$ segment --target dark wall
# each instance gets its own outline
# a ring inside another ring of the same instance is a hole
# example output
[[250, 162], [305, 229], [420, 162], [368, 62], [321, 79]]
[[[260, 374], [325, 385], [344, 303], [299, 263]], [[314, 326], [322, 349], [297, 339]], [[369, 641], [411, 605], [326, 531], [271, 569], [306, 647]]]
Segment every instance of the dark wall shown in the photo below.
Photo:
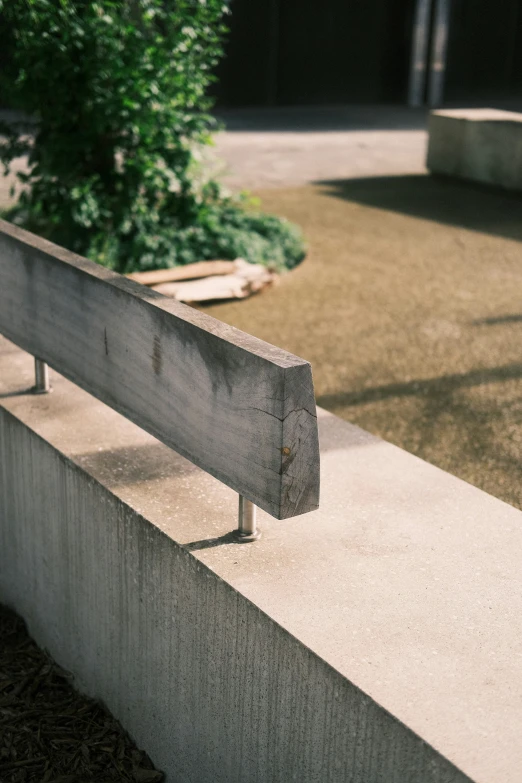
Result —
[[322, 0], [285, 0], [281, 4], [278, 73], [278, 103], [319, 103], [396, 101], [404, 97], [408, 71], [411, 19], [411, 0]]
[[221, 105], [267, 105], [273, 102], [273, 84], [277, 53], [277, 34], [278, 0], [231, 0], [231, 13], [225, 20], [230, 30], [225, 48], [225, 56], [217, 70], [218, 82], [214, 87], [213, 91]]
[[[406, 98], [415, 0], [232, 0], [227, 54], [219, 69], [220, 82], [215, 91], [222, 106], [276, 105], [369, 102], [405, 102]], [[522, 0], [451, 0], [445, 99], [450, 102], [522, 96]]]
[[414, 0], [233, 0], [229, 20], [230, 33], [225, 58], [218, 71], [220, 83], [216, 91], [221, 105], [258, 105], [403, 101], [406, 95]]
[[458, 100], [478, 98], [482, 95], [504, 97], [522, 95], [522, 0], [452, 0], [449, 34], [446, 80], [446, 100]]

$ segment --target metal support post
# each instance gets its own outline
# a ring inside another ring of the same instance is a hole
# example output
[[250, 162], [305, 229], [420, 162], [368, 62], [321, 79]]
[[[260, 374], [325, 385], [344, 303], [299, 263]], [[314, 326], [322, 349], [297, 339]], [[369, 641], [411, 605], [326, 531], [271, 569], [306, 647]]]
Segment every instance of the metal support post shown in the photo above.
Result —
[[236, 534], [238, 541], [243, 542], [250, 542], [259, 539], [261, 534], [256, 525], [256, 516], [257, 508], [253, 503], [241, 495], [239, 495], [239, 512], [238, 527]]
[[432, 7], [432, 0], [416, 0], [413, 28], [408, 91], [408, 105], [412, 107], [419, 107], [424, 105], [426, 84], [426, 77], [429, 55], [430, 22]]
[[431, 61], [428, 88], [428, 105], [432, 107], [442, 105], [444, 98], [445, 72], [446, 72], [449, 24], [450, 22], [451, 0], [436, 0], [432, 41], [431, 52]]
[[47, 363], [35, 357], [35, 385], [32, 391], [36, 394], [42, 394], [49, 393], [51, 389], [49, 377], [49, 368]]

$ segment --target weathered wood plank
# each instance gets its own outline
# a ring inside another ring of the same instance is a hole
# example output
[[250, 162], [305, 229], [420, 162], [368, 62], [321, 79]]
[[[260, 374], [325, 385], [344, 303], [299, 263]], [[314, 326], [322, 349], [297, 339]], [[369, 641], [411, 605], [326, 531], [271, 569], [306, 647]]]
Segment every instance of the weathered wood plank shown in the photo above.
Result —
[[307, 362], [149, 289], [14, 226], [0, 220], [0, 333], [46, 363], [280, 520], [317, 509], [319, 492], [319, 450], [311, 368]]
[[231, 274], [235, 271], [236, 265], [234, 261], [218, 260], [211, 261], [203, 261], [173, 268], [131, 273], [125, 276], [144, 285], [149, 286], [166, 283], [204, 278], [211, 275], [224, 275]]
[[274, 283], [276, 279], [276, 274], [260, 264], [252, 264], [238, 258], [233, 264], [233, 273], [213, 275], [199, 279], [187, 280], [179, 282], [167, 282], [151, 286], [156, 290], [165, 295], [186, 303], [200, 302], [223, 299], [237, 298], [241, 299], [261, 291], [266, 287]]

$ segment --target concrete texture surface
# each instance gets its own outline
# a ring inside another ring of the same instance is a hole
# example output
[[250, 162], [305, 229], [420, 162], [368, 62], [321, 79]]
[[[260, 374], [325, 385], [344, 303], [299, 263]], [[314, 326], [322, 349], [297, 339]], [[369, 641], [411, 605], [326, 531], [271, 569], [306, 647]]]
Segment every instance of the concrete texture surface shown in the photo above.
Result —
[[522, 113], [491, 109], [452, 109], [431, 112], [429, 122], [429, 139], [427, 165], [430, 171], [503, 187], [512, 190], [522, 191]]
[[223, 164], [215, 169], [222, 174], [224, 182], [234, 189], [251, 189], [300, 185], [322, 179], [420, 173], [425, 171], [427, 135], [426, 130], [426, 110], [396, 106], [340, 106], [336, 107], [237, 110], [222, 112], [220, 116], [227, 129], [216, 136], [216, 154]]
[[54, 393], [36, 398], [26, 393], [32, 382], [32, 358], [3, 341], [0, 359], [1, 428], [1, 490], [0, 595], [25, 615], [38, 641], [47, 645], [58, 661], [80, 674], [85, 687], [99, 695], [159, 765], [175, 771], [175, 781], [272, 781], [443, 782], [518, 783], [522, 775], [521, 587], [522, 515], [518, 510], [321, 410], [322, 501], [320, 510], [283, 524], [260, 513], [261, 540], [251, 545], [233, 545], [228, 533], [236, 524], [237, 498], [234, 493], [68, 382], [53, 374]]

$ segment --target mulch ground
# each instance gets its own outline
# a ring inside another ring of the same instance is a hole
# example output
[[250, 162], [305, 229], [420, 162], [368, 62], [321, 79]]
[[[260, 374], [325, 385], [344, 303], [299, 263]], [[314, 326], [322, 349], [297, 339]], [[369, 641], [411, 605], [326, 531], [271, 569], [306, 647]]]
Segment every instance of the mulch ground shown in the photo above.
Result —
[[43, 652], [28, 635], [23, 621], [11, 611], [0, 605], [0, 783], [103, 783], [110, 781], [132, 781], [136, 783], [160, 783], [164, 774], [154, 770], [152, 763], [145, 753], [137, 748], [119, 724], [102, 705], [81, 695], [74, 690], [66, 673]]
[[309, 241], [309, 254], [304, 263], [269, 291], [245, 301], [216, 305], [205, 309], [218, 318], [308, 359], [312, 364], [318, 404], [522, 509], [522, 197], [462, 182], [419, 176], [371, 177], [259, 192], [265, 209], [300, 223]]

